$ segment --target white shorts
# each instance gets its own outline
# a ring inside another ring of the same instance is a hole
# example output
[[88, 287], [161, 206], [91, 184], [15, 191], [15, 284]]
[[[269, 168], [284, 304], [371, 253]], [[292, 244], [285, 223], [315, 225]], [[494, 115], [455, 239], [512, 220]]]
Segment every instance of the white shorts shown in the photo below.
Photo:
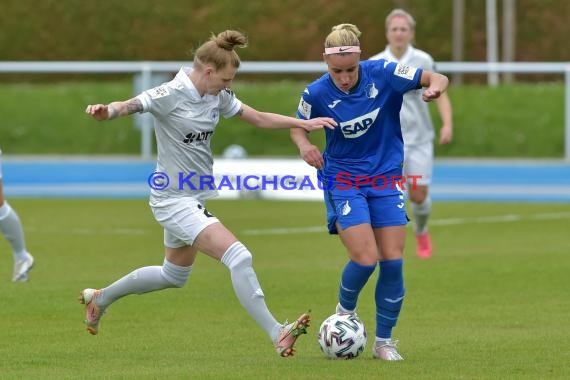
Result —
[[155, 218], [164, 227], [164, 246], [170, 248], [177, 248], [193, 244], [198, 234], [208, 226], [214, 223], [219, 223], [218, 219], [207, 211], [204, 204], [191, 197], [184, 197], [182, 198], [169, 199], [165, 201], [151, 204], [151, 208]]
[[433, 149], [433, 143], [431, 142], [418, 145], [404, 146], [404, 163], [403, 172], [406, 177], [408, 177], [408, 184], [412, 184], [412, 179], [408, 176], [420, 176], [415, 178], [415, 183], [419, 185], [429, 185], [431, 182], [433, 166], [433, 160], [434, 156]]

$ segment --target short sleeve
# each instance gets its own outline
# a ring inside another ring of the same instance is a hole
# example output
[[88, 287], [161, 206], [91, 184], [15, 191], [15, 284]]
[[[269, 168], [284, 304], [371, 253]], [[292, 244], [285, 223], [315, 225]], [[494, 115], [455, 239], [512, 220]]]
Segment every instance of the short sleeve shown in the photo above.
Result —
[[150, 112], [154, 114], [165, 114], [169, 112], [172, 107], [168, 106], [172, 101], [172, 95], [173, 97], [172, 89], [165, 84], [161, 85], [145, 91], [138, 95], [136, 98], [140, 100], [144, 109], [140, 113]]
[[311, 119], [312, 105], [311, 103], [309, 90], [306, 88], [301, 95], [297, 111], [297, 118], [302, 119]]
[[391, 86], [397, 91], [402, 94], [408, 91], [416, 89], [421, 87], [421, 78], [423, 71], [422, 69], [416, 67], [394, 62], [391, 62], [385, 65], [385, 71], [387, 79]]
[[236, 97], [234, 92], [230, 89], [225, 89], [220, 92], [219, 97], [220, 102], [219, 107], [220, 112], [224, 118], [232, 117], [237, 114], [240, 109], [243, 103]]

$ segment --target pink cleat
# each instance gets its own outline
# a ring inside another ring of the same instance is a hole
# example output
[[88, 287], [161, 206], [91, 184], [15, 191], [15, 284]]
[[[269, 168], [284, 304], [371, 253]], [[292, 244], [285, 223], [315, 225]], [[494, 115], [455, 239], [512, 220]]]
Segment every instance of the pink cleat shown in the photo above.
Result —
[[417, 254], [420, 258], [427, 259], [431, 258], [432, 252], [432, 247], [431, 240], [429, 232], [426, 232], [422, 234], [416, 234], [416, 243], [417, 241], [416, 250]]
[[303, 334], [307, 334], [306, 328], [310, 326], [310, 316], [308, 313], [304, 313], [294, 322], [289, 324], [285, 324], [282, 328], [278, 338], [275, 344], [275, 348], [277, 352], [280, 356], [285, 357], [293, 356], [295, 352], [293, 347], [298, 337]]
[[80, 292], [79, 301], [81, 304], [85, 304], [86, 318], [84, 322], [87, 326], [87, 331], [93, 335], [97, 335], [99, 322], [101, 317], [104, 313], [104, 309], [102, 309], [95, 304], [95, 300], [101, 291], [96, 289], [92, 289], [88, 288]]

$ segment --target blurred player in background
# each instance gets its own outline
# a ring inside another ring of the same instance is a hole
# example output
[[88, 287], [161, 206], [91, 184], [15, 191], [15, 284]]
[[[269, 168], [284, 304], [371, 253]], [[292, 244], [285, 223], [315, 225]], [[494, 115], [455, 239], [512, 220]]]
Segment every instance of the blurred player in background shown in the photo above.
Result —
[[[432, 177], [434, 153], [433, 141], [435, 136], [433, 124], [427, 104], [422, 99], [422, 90], [418, 89], [405, 94], [400, 116], [404, 145], [404, 175], [410, 178], [415, 178], [416, 186], [412, 186], [412, 181], [408, 179], [407, 188], [416, 239], [416, 251], [418, 256], [422, 258], [430, 258], [432, 253], [432, 245], [428, 227], [428, 221], [431, 211], [431, 200], [429, 192], [429, 186]], [[402, 9], [395, 9], [387, 16], [385, 24], [387, 40], [389, 44], [384, 51], [369, 59], [382, 59], [432, 71], [435, 70], [434, 60], [429, 54], [412, 46], [415, 30], [415, 21], [411, 15]], [[442, 123], [439, 139], [440, 145], [451, 143], [453, 135], [452, 107], [447, 93], [443, 93], [436, 101], [437, 107]]]
[[[11, 207], [5, 199], [3, 192], [2, 174], [1, 161], [0, 164], [0, 230], [11, 246], [14, 262], [12, 282], [24, 282], [28, 280], [28, 274], [34, 264], [34, 258], [26, 249], [24, 234], [21, 222], [16, 212]], [[0, 149], [0, 161], [2, 153]]]
[[332, 28], [332, 32], [326, 37], [323, 56], [329, 72], [305, 88], [300, 101], [297, 116], [302, 119], [317, 117], [331, 117], [340, 125], [333, 130], [326, 130], [326, 147], [323, 155], [310, 141], [306, 131], [290, 130], [291, 136], [305, 161], [319, 170], [319, 177], [323, 183], [329, 233], [338, 234], [347, 251], [349, 259], [341, 275], [337, 313], [355, 313], [359, 294], [379, 263], [380, 271], [375, 290], [376, 314], [376, 336], [372, 354], [375, 358], [391, 361], [403, 360], [392, 337], [392, 331], [397, 322], [404, 298], [403, 259], [407, 219], [404, 203], [404, 193], [394, 181], [385, 185], [382, 179], [401, 178], [404, 155], [399, 113], [404, 93], [424, 86], [423, 99], [429, 101], [437, 98], [447, 89], [448, 79], [443, 75], [392, 62], [378, 61], [360, 61], [361, 53], [358, 28], [351, 24], [341, 24]]
[[[169, 178], [173, 185], [160, 190], [151, 185], [150, 205], [156, 220], [164, 227], [165, 258], [162, 266], [151, 266], [140, 268], [102, 289], [84, 289], [80, 295], [80, 301], [86, 305], [86, 329], [92, 334], [97, 334], [100, 318], [108, 307], [119, 298], [131, 294], [139, 294], [168, 288], [181, 288], [186, 284], [198, 251], [220, 261], [229, 268], [234, 289], [241, 304], [270, 337], [278, 354], [284, 357], [294, 354], [293, 346], [297, 338], [306, 331], [311, 316], [303, 314], [291, 324], [278, 323], [266, 306], [264, 295], [252, 266], [252, 256], [249, 250], [213, 215], [205, 207], [205, 200], [217, 196], [217, 191], [199, 183], [201, 178], [213, 177], [213, 157], [209, 143], [221, 115], [227, 118], [237, 116], [256, 127], [272, 129], [282, 128], [319, 129], [326, 127], [333, 128], [335, 124], [332, 119], [322, 118], [303, 120], [271, 113], [260, 112], [241, 102], [229, 88], [241, 62], [234, 48], [246, 46], [247, 38], [239, 32], [228, 30], [215, 36], [198, 48], [194, 57], [193, 68], [183, 67], [172, 81], [144, 92], [131, 100], [86, 106], [86, 112], [98, 120], [107, 120], [140, 112], [150, 112], [154, 117], [158, 152], [156, 173]], [[177, 182], [181, 174], [185, 177], [192, 173], [196, 174], [180, 190]]]

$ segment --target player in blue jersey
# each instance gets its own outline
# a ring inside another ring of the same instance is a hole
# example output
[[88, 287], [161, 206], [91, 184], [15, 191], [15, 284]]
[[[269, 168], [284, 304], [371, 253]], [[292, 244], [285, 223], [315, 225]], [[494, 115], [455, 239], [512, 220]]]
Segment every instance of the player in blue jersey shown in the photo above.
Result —
[[323, 182], [329, 233], [338, 234], [348, 253], [349, 260], [342, 272], [336, 313], [355, 313], [358, 296], [379, 262], [380, 272], [375, 289], [376, 313], [376, 338], [373, 350], [374, 357], [385, 360], [402, 360], [392, 336], [392, 330], [397, 321], [405, 293], [403, 279], [403, 253], [406, 235], [407, 218], [404, 203], [402, 168], [403, 162], [403, 141], [399, 116], [404, 93], [424, 86], [423, 101], [437, 99], [447, 89], [448, 78], [440, 74], [384, 60], [360, 61], [360, 30], [353, 24], [341, 24], [334, 27], [325, 40], [324, 59], [328, 67], [327, 73], [306, 87], [300, 101], [297, 116], [302, 119], [324, 116], [333, 118], [339, 124], [335, 130], [326, 130], [326, 146], [323, 154], [310, 141], [306, 132], [291, 130], [291, 136], [305, 161], [319, 170], [319, 176]]

